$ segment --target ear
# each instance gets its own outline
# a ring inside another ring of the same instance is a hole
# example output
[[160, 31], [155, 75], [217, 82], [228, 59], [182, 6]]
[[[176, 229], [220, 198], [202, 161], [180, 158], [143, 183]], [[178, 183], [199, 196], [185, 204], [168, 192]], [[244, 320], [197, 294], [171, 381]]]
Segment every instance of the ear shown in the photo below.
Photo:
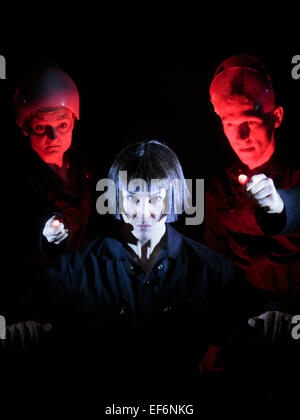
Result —
[[282, 107], [280, 106], [276, 108], [275, 107], [273, 119], [274, 119], [274, 128], [276, 128], [280, 126], [282, 122], [284, 111]]
[[28, 130], [27, 132], [23, 127], [21, 129], [22, 131], [25, 136], [29, 136]]

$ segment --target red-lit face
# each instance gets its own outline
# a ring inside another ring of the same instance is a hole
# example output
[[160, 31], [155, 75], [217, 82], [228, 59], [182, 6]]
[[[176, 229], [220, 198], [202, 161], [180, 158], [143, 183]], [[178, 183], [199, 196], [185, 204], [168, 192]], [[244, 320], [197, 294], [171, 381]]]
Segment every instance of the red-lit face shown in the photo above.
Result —
[[70, 148], [72, 141], [72, 133], [74, 125], [74, 117], [72, 112], [65, 108], [60, 108], [52, 111], [39, 111], [32, 116], [29, 123], [29, 130], [25, 134], [29, 136], [31, 146], [43, 161], [48, 164], [55, 164], [61, 167], [63, 163], [63, 154]]
[[269, 160], [273, 153], [275, 148], [274, 132], [261, 117], [257, 115], [252, 105], [239, 102], [224, 105], [220, 111], [218, 108], [218, 114], [222, 121], [224, 132], [229, 141], [232, 148], [242, 162], [252, 169], [260, 166]]

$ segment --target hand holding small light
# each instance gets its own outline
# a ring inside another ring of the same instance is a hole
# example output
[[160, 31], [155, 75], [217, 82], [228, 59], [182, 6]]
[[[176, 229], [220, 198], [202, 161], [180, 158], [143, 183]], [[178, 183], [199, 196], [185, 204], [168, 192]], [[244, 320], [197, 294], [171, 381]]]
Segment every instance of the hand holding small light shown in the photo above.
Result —
[[43, 234], [49, 243], [59, 244], [65, 239], [69, 236], [69, 231], [65, 226], [62, 220], [60, 219], [56, 216], [52, 216], [45, 224], [43, 231]]
[[265, 174], [257, 174], [252, 176], [250, 181], [247, 176], [243, 174], [239, 174], [238, 180], [241, 185], [245, 185], [245, 189], [249, 197], [254, 200], [259, 207], [263, 208], [263, 210], [270, 214], [279, 214], [283, 211], [284, 207], [284, 203], [276, 189], [272, 178], [268, 178]]

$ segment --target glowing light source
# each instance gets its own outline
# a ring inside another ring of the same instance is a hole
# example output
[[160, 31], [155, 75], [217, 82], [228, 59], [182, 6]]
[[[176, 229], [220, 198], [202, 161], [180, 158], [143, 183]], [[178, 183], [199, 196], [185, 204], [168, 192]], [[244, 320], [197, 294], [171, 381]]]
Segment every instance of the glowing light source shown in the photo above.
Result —
[[56, 228], [60, 225], [60, 221], [56, 219], [52, 222], [52, 227], [55, 228]]
[[248, 176], [244, 174], [240, 174], [238, 177], [238, 181], [241, 185], [245, 185], [248, 181]]

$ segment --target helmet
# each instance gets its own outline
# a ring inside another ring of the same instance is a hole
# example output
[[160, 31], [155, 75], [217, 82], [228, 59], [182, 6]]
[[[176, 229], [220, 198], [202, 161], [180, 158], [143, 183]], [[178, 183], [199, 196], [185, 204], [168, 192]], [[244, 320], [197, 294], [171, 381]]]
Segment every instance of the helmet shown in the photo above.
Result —
[[71, 77], [61, 70], [53, 68], [49, 68], [35, 74], [28, 78], [22, 86], [15, 91], [14, 103], [16, 114], [16, 120], [18, 125], [22, 127], [25, 119], [35, 112], [42, 108], [63, 107], [68, 108], [75, 116], [79, 121], [79, 94], [75, 84]]
[[274, 109], [275, 101], [275, 94], [271, 80], [262, 63], [256, 57], [245, 54], [230, 57], [222, 62], [217, 69], [210, 87], [210, 95], [216, 114], [222, 107], [222, 105], [236, 95], [242, 96], [248, 99], [254, 106], [258, 110], [268, 113]]

